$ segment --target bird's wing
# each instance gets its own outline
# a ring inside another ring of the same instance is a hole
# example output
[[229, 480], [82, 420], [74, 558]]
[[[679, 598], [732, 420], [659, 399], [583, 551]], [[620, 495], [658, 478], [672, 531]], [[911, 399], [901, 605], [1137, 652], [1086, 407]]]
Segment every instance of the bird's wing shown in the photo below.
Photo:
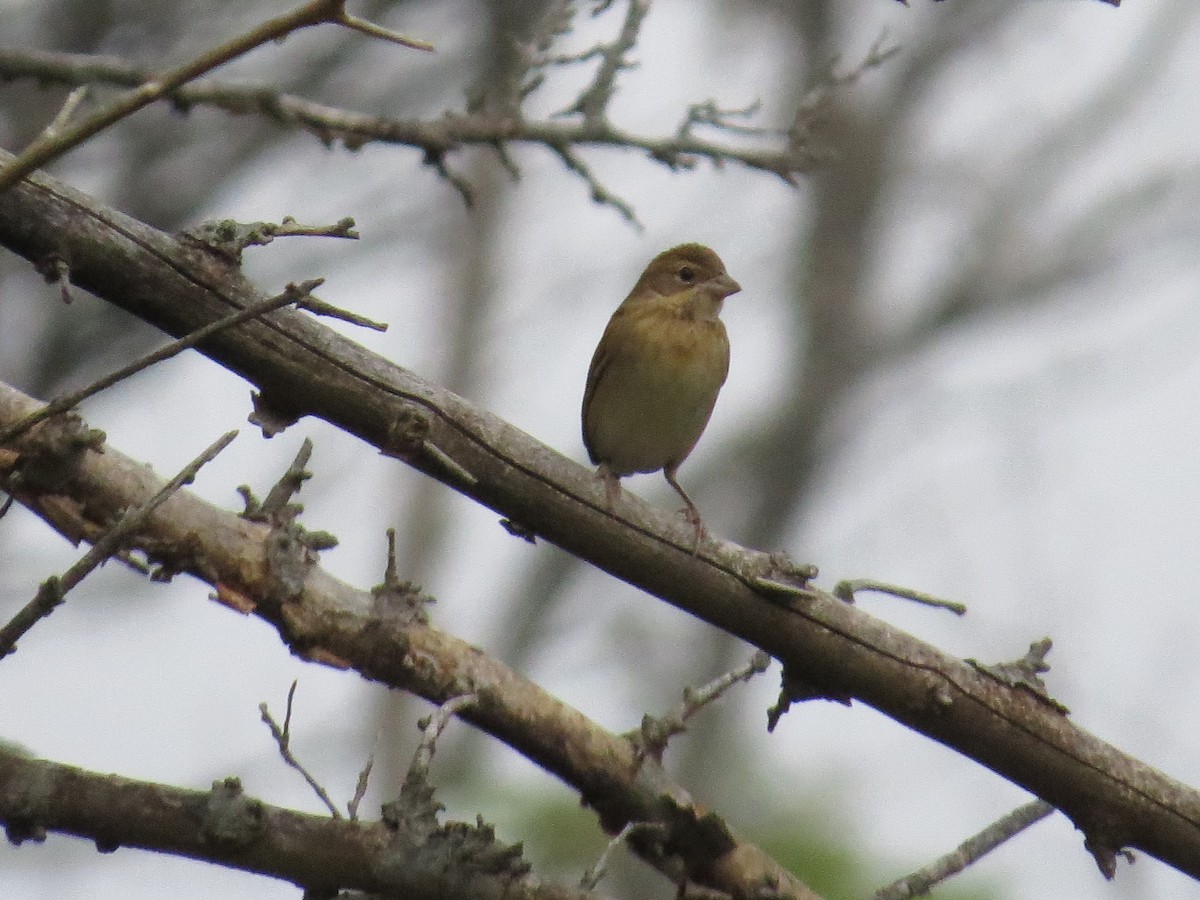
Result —
[[632, 323], [625, 307], [621, 307], [613, 314], [595, 351], [589, 367], [581, 411], [583, 442], [593, 463], [597, 462], [594, 451], [590, 425], [589, 409], [596, 391], [605, 371], [612, 362], [614, 355], [613, 350], [621, 346], [625, 343], [613, 337], [630, 328]]
[[[717, 324], [720, 326], [722, 335], [725, 338], [723, 342], [723, 353], [722, 372], [720, 382], [722, 386], [725, 383], [729, 372], [730, 362], [730, 346], [725, 332], [724, 325], [718, 322]], [[714, 398], [714, 406], [715, 404], [715, 396]]]

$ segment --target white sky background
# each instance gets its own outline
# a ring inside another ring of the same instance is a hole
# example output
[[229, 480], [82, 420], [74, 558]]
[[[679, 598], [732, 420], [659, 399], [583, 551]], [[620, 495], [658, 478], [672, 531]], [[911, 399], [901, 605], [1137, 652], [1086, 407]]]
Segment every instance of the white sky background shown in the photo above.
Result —
[[[863, 607], [952, 653], [993, 661], [1013, 659], [1044, 634], [1055, 638], [1048, 684], [1079, 725], [1184, 782], [1200, 786], [1200, 664], [1190, 646], [1200, 627], [1194, 572], [1200, 537], [1200, 318], [1194, 248], [1148, 232], [1109, 278], [1073, 286], [1054, 304], [959, 331], [915, 362], [880, 376], [856, 395], [827, 437], [833, 450], [807, 528], [786, 543], [793, 557], [820, 564], [825, 582], [867, 574], [963, 600], [972, 611], [962, 620], [881, 598], [863, 598]], [[293, 746], [343, 799], [374, 739], [363, 702], [374, 690], [354, 677], [291, 659], [269, 628], [205, 600], [207, 589], [186, 578], [151, 588], [112, 565], [90, 579], [0, 667], [0, 734], [54, 761], [197, 788], [232, 774], [263, 800], [316, 811], [314, 799], [279, 759], [257, 713], [263, 699], [280, 713], [290, 680], [301, 678]], [[518, 150], [524, 180], [514, 189], [495, 268], [501, 302], [490, 309], [486, 394], [470, 398], [582, 462], [577, 415], [587, 362], [608, 315], [653, 253], [685, 239], [714, 245], [744, 289], [726, 305], [734, 365], [709, 431], [681, 478], [777, 401], [782, 345], [784, 253], [804, 193], [739, 168], [674, 175], [629, 154], [590, 154], [597, 176], [636, 206], [644, 234], [588, 201], [585, 187], [545, 151]], [[424, 376], [438, 378], [447, 249], [473, 219], [412, 152], [375, 146], [353, 155], [301, 137], [212, 203], [209, 217], [327, 222], [352, 214], [364, 238], [356, 243], [295, 240], [248, 252], [248, 268], [265, 290], [321, 274], [324, 299], [392, 323], [386, 336], [344, 328], [355, 339]], [[1169, 2], [1138, 0], [1116, 10], [1095, 1], [1026, 3], [998, 47], [961, 65], [942, 83], [911, 146], [915, 176], [890, 213], [874, 288], [882, 322], [908, 314], [959, 239], [957, 204], [977, 196], [980, 147], [991, 145], [998, 179], [1024, 135], [1063, 111]], [[165, 364], [88, 404], [86, 417], [116, 445], [170, 475], [225, 429], [242, 428], [236, 445], [202, 472], [195, 491], [230, 508], [242, 482], [264, 492], [308, 435], [317, 447], [302, 497], [307, 527], [333, 531], [343, 543], [321, 560], [331, 571], [364, 588], [381, 580], [385, 531], [420, 477], [323, 423], [307, 419], [267, 443], [247, 423], [249, 388], [194, 353]], [[745, 706], [746, 753], [759, 756], [773, 793], [831, 797], [839, 812], [829, 826], [890, 863], [895, 876], [924, 863], [1027, 798], [1009, 783], [864, 707], [799, 706], [767, 737], [760, 726], [778, 685], [777, 670], [725, 701]], [[709, 22], [689, 4], [659, 0], [645, 26], [637, 70], [624, 74], [612, 118], [632, 131], [667, 132], [687, 103], [712, 96], [729, 107], [772, 96], [780, 31], [761, 20]], [[645, 654], [686, 647], [698, 628], [676, 612], [604, 576], [554, 614], [556, 639], [530, 675], [602, 724], [623, 731], [641, 719], [646, 673], [612, 657], [613, 635]], [[85, 843], [53, 838], [46, 847], [0, 845], [0, 897], [296, 897], [294, 886], [129, 849], [101, 856]], [[1200, 71], [1193, 27], [1136, 123], [1090, 153], [1088, 166], [1053, 190], [1051, 208], [1067, 216], [1086, 198], [1156, 161], [1167, 175], [1195, 178]], [[978, 866], [968, 879], [1009, 887], [1011, 897], [1194, 898], [1196, 884], [1147, 857], [1106, 886], [1069, 823], [1057, 815]], [[504, 534], [490, 512], [456, 497], [453, 558], [425, 579], [436, 624], [487, 649], [506, 594], [537, 550]], [[0, 612], [24, 603], [40, 580], [67, 567], [78, 554], [18, 508], [3, 523]], [[950, 5], [854, 0], [861, 25], [847, 35], [843, 60], [858, 60], [884, 28], [898, 42]], [[471, 25], [426, 6], [392, 25], [453, 50], [455, 31]], [[527, 764], [508, 762], [500, 774], [518, 789], [562, 790]], [[417, 56], [380, 45], [371, 58], [376, 65], [421, 66]], [[646, 498], [671, 503], [657, 475], [627, 483]], [[549, 88], [538, 109], [561, 109], [579, 81]], [[101, 173], [80, 171], [66, 177], [103, 195]], [[1057, 230], [1053, 220], [1028, 235], [1031, 255]], [[503, 815], [498, 804], [450, 810], [459, 817]], [[581, 46], [606, 31], [587, 25], [574, 40]], [[323, 36], [299, 35], [269, 57]], [[683, 685], [663, 684], [659, 700], [668, 703]], [[213, 113], [213, 127], [237, 127]]]

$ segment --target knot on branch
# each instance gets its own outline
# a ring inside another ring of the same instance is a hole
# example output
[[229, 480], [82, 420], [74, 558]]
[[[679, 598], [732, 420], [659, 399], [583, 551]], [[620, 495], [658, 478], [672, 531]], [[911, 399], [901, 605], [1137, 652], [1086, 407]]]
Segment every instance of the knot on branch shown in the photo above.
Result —
[[34, 268], [43, 278], [47, 284], [58, 285], [60, 289], [61, 298], [65, 304], [70, 304], [73, 298], [70, 289], [70, 279], [71, 267], [69, 259], [61, 253], [57, 251], [34, 261]]
[[1110, 881], [1115, 878], [1119, 859], [1124, 859], [1130, 866], [1136, 862], [1136, 857], [1132, 851], [1121, 846], [1119, 842], [1113, 840], [1102, 831], [1084, 829], [1086, 835], [1084, 847], [1092, 856], [1103, 876]]
[[296, 422], [305, 412], [278, 392], [264, 392], [251, 391], [252, 411], [248, 418], [250, 423], [259, 427], [264, 437], [271, 438], [281, 433]]
[[244, 795], [239, 778], [230, 777], [212, 783], [212, 788], [203, 802], [201, 813], [201, 834], [205, 841], [226, 850], [242, 849], [250, 846], [259, 839], [265, 828], [265, 816], [262, 802]]
[[436, 600], [423, 593], [420, 586], [410, 581], [399, 579], [396, 562], [396, 533], [394, 528], [389, 528], [387, 532], [388, 552], [383, 582], [371, 589], [377, 614], [382, 618], [397, 619], [402, 627], [412, 624], [426, 625], [429, 619], [426, 607]]
[[382, 821], [394, 830], [396, 855], [386, 857], [382, 864], [410, 867], [412, 862], [411, 848], [418, 849], [423, 864], [438, 871], [458, 871], [457, 878], [467, 874], [482, 874], [516, 879], [526, 877], [532, 866], [522, 858], [522, 845], [506, 845], [496, 839], [494, 829], [478, 815], [474, 824], [457, 821], [439, 825], [438, 815], [445, 807], [435, 799], [435, 790], [429, 778], [429, 769], [436, 747], [436, 740], [456, 713], [475, 704], [478, 699], [477, 694], [467, 693], [449, 699], [432, 714], [419, 722], [423, 735], [397, 799], [382, 806]]
[[[104, 431], [89, 428], [76, 413], [64, 413], [38, 423], [25, 434], [11, 454], [6, 452], [0, 459], [0, 474], [7, 474], [12, 488], [19, 487], [35, 493], [68, 493], [77, 476], [87, 450], [101, 451], [106, 440]], [[0, 447], [6, 443], [6, 433], [0, 430]]]
[[262, 501], [258, 500], [247, 485], [238, 488], [246, 507], [240, 516], [249, 521], [263, 523], [271, 528], [266, 544], [266, 561], [268, 578], [274, 587], [271, 599], [278, 603], [296, 599], [302, 592], [309, 568], [318, 561], [320, 551], [336, 546], [337, 538], [325, 531], [308, 532], [297, 520], [304, 507], [290, 500], [312, 474], [305, 469], [313, 448], [311, 440], [305, 439], [299, 452], [287, 470]]
[[812, 597], [809, 584], [819, 574], [816, 566], [811, 564], [797, 564], [784, 552], [764, 553], [749, 550], [744, 556], [738, 574], [752, 587], [776, 602], [785, 603], [791, 600]]
[[1063, 715], [1069, 715], [1069, 709], [1051, 696], [1040, 674], [1049, 671], [1050, 667], [1045, 658], [1052, 647], [1052, 641], [1048, 637], [1032, 643], [1024, 656], [1014, 661], [992, 665], [983, 664], [974, 659], [969, 658], [964, 660], [978, 671], [1010, 687], [1026, 690], [1042, 702]]
[[826, 700], [848, 706], [852, 704], [852, 695], [833, 692], [818, 687], [797, 674], [784, 663], [781, 675], [781, 687], [778, 699], [768, 710], [768, 732], [772, 732], [784, 714], [789, 711], [792, 704], [812, 700]]
[[235, 263], [240, 263], [243, 250], [249, 246], [265, 246], [278, 237], [299, 236], [317, 236], [356, 239], [360, 236], [354, 229], [355, 223], [354, 218], [346, 217], [331, 225], [323, 226], [306, 226], [287, 215], [280, 223], [262, 222], [240, 223], [230, 219], [210, 221], [181, 233], [180, 238], [199, 245]]
[[422, 410], [411, 404], [405, 403], [399, 406], [389, 428], [387, 438], [387, 450], [389, 454], [404, 459], [412, 458], [421, 452], [429, 435], [431, 425], [428, 415]]

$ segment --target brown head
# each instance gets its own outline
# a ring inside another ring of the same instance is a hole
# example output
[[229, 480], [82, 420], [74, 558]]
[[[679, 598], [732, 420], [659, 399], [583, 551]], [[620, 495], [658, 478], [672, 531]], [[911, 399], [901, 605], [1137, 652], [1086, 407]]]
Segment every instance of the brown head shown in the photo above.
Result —
[[718, 301], [740, 290], [740, 285], [727, 274], [723, 263], [717, 254], [708, 247], [695, 243], [687, 243], [669, 249], [661, 253], [650, 262], [625, 302], [636, 301], [674, 295], [691, 288], [701, 287]]

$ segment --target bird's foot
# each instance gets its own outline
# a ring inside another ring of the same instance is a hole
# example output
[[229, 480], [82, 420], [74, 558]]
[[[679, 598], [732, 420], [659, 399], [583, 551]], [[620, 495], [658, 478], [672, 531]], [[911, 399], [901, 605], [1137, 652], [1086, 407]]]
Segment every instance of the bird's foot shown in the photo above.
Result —
[[709, 535], [706, 528], [703, 523], [698, 510], [694, 505], [690, 504], [679, 511], [688, 523], [693, 526], [694, 532], [694, 540], [692, 550], [692, 555], [697, 556], [701, 543], [709, 540]]
[[610, 511], [615, 510], [622, 491], [619, 477], [609, 470], [606, 464], [602, 464], [597, 467], [596, 474], [604, 483], [608, 507]]

